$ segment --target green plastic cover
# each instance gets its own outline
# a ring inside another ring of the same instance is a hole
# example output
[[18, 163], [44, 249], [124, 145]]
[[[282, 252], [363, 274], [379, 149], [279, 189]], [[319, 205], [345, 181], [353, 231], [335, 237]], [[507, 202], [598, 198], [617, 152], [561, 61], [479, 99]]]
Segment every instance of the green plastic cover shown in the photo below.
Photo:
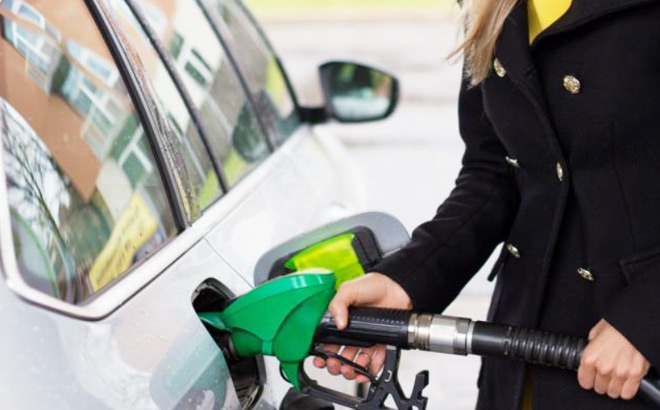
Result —
[[237, 299], [222, 312], [203, 313], [199, 315], [204, 322], [218, 329], [230, 332], [236, 352], [240, 357], [247, 358], [262, 354], [276, 357], [280, 362], [283, 373], [296, 389], [299, 389], [298, 376], [303, 361], [309, 355], [316, 329], [330, 302], [335, 293], [335, 275], [330, 271], [317, 270], [313, 272], [302, 272], [281, 277], [265, 283]]
[[286, 268], [292, 271], [302, 271], [308, 269], [312, 269], [323, 268], [328, 269], [335, 273], [336, 281], [335, 285], [337, 289], [343, 283], [359, 277], [365, 273], [364, 269], [354, 248], [355, 234], [348, 233], [325, 240], [307, 248], [296, 254], [285, 263]]

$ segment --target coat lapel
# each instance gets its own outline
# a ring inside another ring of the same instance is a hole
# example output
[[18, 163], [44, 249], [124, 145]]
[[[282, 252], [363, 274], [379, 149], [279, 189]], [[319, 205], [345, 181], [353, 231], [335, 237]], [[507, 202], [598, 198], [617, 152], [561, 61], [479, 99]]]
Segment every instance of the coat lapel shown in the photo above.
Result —
[[660, 0], [574, 0], [568, 11], [551, 26], [538, 35], [530, 47], [529, 40], [529, 33], [527, 9], [527, 0], [520, 0], [505, 21], [495, 52], [495, 57], [499, 59], [514, 83], [538, 102], [541, 107], [545, 107], [545, 96], [534, 62], [533, 49], [539, 42], [558, 34], [567, 32], [602, 17], [630, 8], [660, 1]]
[[506, 70], [507, 74], [516, 85], [530, 92], [535, 99], [542, 103], [544, 99], [540, 82], [536, 73], [533, 56], [529, 43], [527, 7], [527, 0], [521, 0], [516, 5], [507, 18], [502, 29], [495, 51], [495, 56], [502, 64]]

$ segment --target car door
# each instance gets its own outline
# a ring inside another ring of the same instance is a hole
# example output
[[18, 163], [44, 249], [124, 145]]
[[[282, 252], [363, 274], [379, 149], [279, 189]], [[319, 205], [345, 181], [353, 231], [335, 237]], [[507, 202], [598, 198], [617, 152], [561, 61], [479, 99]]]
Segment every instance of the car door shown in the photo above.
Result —
[[[217, 201], [203, 201], [203, 188], [185, 191], [199, 192], [198, 199], [188, 199], [188, 212], [192, 221], [191, 230], [206, 235], [206, 240], [218, 252], [214, 235], [220, 233], [229, 239], [232, 250], [220, 256], [224, 258], [249, 257], [252, 251], [255, 256], [273, 243], [317, 224], [329, 197], [323, 197], [315, 186], [320, 180], [313, 180], [292, 161], [296, 151], [308, 145], [307, 139], [314, 142], [314, 135], [299, 124], [297, 107], [293, 101], [271, 113], [271, 103], [263, 104], [255, 102], [258, 98], [249, 96], [242, 87], [245, 80], [235, 70], [231, 58], [217, 34], [200, 4], [191, 0], [172, 1], [167, 9], [162, 2], [143, 0], [107, 1], [109, 13], [136, 50], [156, 95], [167, 96], [173, 94], [164, 84], [169, 77], [183, 97], [191, 119], [181, 122], [181, 108], [171, 107], [171, 98], [161, 98], [168, 118], [177, 120], [178, 129], [187, 129], [191, 122], [198, 124], [200, 137], [211, 154], [216, 174], [226, 195]], [[248, 378], [235, 376], [246, 374], [244, 363], [235, 373], [230, 365], [229, 372], [240, 403], [245, 408], [256, 406], [267, 408], [270, 403], [277, 402], [289, 388], [280, 378], [278, 364], [270, 362], [263, 377], [259, 366], [248, 366]], [[259, 248], [253, 224], [256, 218], [264, 222], [260, 228], [262, 234], [269, 232], [267, 224], [274, 225], [273, 238], [263, 237], [267, 240]], [[322, 149], [317, 148], [320, 160], [316, 165], [323, 172], [315, 174], [329, 176], [333, 171]], [[265, 101], [293, 99], [293, 94], [275, 96], [271, 92]], [[302, 215], [308, 215], [312, 222], [301, 226]], [[213, 278], [215, 265], [208, 265], [207, 274]], [[290, 196], [283, 196], [272, 189], [286, 190]], [[158, 69], [158, 60], [162, 60], [166, 67]], [[283, 222], [294, 222], [289, 226], [277, 225]], [[291, 200], [296, 197], [306, 198], [302, 201]], [[295, 203], [304, 206], [295, 209]], [[276, 153], [269, 155], [275, 147]], [[263, 387], [264, 380], [270, 381]], [[278, 126], [269, 122], [275, 120]]]
[[[0, 327], [4, 335], [0, 344], [0, 386], [3, 408], [194, 409], [240, 408], [241, 403], [232, 380], [232, 370], [197, 317], [193, 301], [212, 286], [227, 298], [248, 291], [249, 285], [213, 251], [193, 223], [224, 194], [217, 165], [209, 155], [200, 132], [175, 86], [168, 84], [168, 73], [155, 59], [146, 67], [117, 25], [111, 10], [101, 3], [66, 0], [55, 3], [33, 0], [1, 2], [2, 28], [0, 74], [4, 77], [0, 87], [3, 148], [0, 176], [6, 183], [0, 191], [0, 240], [3, 281], [0, 287]], [[273, 408], [263, 399], [260, 408]]]

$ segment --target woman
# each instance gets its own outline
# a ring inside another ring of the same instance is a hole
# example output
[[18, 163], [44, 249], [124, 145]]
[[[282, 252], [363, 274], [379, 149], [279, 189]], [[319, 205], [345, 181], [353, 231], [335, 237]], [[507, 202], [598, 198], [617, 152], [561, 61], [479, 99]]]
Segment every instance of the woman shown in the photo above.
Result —
[[[460, 50], [465, 54], [466, 69], [459, 100], [460, 131], [466, 147], [462, 168], [450, 197], [440, 206], [435, 217], [415, 230], [410, 245], [383, 261], [372, 273], [341, 287], [330, 308], [338, 323], [345, 324], [349, 305], [413, 308], [419, 311], [441, 312], [453, 300], [500, 242], [505, 244], [491, 276], [498, 278], [488, 320], [574, 335], [590, 335], [577, 377], [566, 371], [531, 366], [500, 359], [484, 359], [479, 382], [478, 409], [647, 409], [642, 401], [634, 398], [640, 381], [652, 365], [660, 365], [660, 73], [660, 1], [649, 0], [465, 0], [467, 36]], [[383, 350], [345, 348], [341, 354], [376, 371], [382, 366]], [[350, 369], [330, 360], [329, 371], [355, 377]], [[318, 367], [326, 364], [317, 358]]]

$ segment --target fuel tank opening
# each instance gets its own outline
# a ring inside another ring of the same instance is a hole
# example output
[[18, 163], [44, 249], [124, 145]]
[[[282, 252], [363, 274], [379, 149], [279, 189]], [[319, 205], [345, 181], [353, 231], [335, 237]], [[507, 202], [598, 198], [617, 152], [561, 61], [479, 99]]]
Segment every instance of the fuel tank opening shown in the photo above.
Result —
[[[242, 359], [235, 354], [229, 333], [219, 330], [215, 327], [203, 324], [224, 355], [232, 380], [235, 389], [243, 410], [252, 409], [258, 401], [266, 381], [264, 361], [262, 356], [257, 356], [252, 358]], [[233, 295], [227, 288], [218, 281], [212, 278], [205, 281], [196, 288], [192, 296], [192, 304], [197, 314], [222, 311], [233, 301]]]

